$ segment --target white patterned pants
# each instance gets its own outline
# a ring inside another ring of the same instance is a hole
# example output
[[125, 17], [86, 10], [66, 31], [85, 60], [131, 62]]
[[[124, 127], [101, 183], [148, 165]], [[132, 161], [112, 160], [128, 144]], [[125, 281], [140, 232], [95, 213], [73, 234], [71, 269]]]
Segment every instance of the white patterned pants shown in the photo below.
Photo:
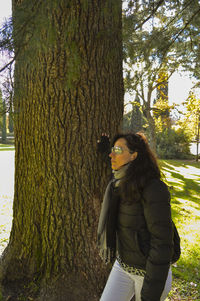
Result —
[[[118, 261], [116, 260], [114, 264], [108, 279], [102, 295], [100, 301], [130, 301], [134, 295], [136, 301], [141, 301], [141, 299], [140, 295], [143, 284], [144, 277], [136, 275], [133, 275], [123, 270]], [[160, 299], [160, 301], [164, 301], [166, 299], [169, 292], [171, 290], [172, 276], [171, 268], [170, 268], [166, 282], [164, 290]]]

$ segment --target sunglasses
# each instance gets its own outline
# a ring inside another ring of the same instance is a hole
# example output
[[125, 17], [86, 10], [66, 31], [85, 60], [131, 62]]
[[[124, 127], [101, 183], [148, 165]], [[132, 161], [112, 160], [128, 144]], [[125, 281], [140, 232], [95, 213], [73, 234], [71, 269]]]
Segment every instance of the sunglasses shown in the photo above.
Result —
[[111, 148], [111, 153], [114, 153], [118, 155], [123, 153], [123, 149], [122, 148], [118, 146], [115, 146]]
[[119, 146], [115, 146], [111, 148], [111, 153], [115, 153], [116, 155], [120, 155], [121, 154], [125, 151], [127, 151], [132, 154], [133, 153], [135, 152], [127, 150], [122, 150], [124, 149]]

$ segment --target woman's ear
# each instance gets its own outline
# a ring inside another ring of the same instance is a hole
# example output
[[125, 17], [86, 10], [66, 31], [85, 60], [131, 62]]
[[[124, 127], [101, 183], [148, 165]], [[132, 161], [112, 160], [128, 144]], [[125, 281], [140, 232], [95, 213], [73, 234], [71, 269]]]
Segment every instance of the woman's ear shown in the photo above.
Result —
[[134, 152], [131, 156], [131, 159], [134, 160], [137, 158], [138, 152]]

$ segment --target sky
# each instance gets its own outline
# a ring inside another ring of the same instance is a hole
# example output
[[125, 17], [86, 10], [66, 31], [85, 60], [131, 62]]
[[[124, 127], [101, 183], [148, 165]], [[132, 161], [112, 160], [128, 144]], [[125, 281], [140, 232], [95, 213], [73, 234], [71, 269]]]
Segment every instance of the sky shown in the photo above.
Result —
[[[171, 78], [169, 82], [169, 104], [175, 103], [178, 104], [182, 102], [187, 99], [190, 90], [193, 85], [193, 84], [188, 74], [181, 74], [175, 73]], [[11, 0], [0, 0], [0, 24], [7, 18], [11, 15], [11, 11], [12, 7]]]
[[191, 80], [188, 72], [180, 72], [182, 73], [175, 72], [172, 76], [169, 82], [169, 102], [170, 104], [175, 103], [180, 103], [187, 99], [190, 90], [194, 85], [194, 80]]
[[3, 22], [5, 18], [9, 17], [11, 14], [11, 9], [12, 3], [11, 5], [11, 0], [0, 0], [0, 23], [2, 23]]

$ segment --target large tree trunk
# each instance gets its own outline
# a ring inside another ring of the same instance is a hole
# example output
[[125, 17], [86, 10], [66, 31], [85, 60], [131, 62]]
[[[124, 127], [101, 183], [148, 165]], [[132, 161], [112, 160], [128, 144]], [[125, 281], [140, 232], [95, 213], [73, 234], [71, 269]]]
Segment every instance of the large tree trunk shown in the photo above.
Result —
[[101, 200], [108, 179], [109, 171], [108, 165], [96, 151], [96, 141], [103, 131], [112, 134], [118, 131], [123, 115], [122, 45], [121, 34], [121, 0], [84, 0], [80, 1], [52, 0], [45, 1], [13, 0], [15, 45], [17, 57], [15, 68], [15, 93], [14, 100], [16, 149], [15, 162], [15, 185], [13, 222], [9, 244], [2, 257], [0, 276], [5, 295], [14, 294], [14, 298], [24, 293], [20, 285], [26, 283], [28, 294], [32, 290], [33, 295], [38, 295], [38, 300], [58, 301], [67, 300], [98, 300], [107, 275], [107, 268], [101, 263], [96, 246], [96, 230]]

